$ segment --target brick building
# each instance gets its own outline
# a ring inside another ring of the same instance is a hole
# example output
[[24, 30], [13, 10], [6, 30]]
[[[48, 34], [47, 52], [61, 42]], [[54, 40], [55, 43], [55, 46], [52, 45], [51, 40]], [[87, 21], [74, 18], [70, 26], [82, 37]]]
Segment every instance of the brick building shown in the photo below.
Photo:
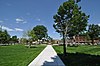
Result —
[[[92, 41], [91, 40], [86, 38], [86, 36], [75, 36], [73, 40], [75, 43], [91, 43]], [[96, 39], [95, 38], [94, 43], [99, 43], [100, 41], [100, 39]]]

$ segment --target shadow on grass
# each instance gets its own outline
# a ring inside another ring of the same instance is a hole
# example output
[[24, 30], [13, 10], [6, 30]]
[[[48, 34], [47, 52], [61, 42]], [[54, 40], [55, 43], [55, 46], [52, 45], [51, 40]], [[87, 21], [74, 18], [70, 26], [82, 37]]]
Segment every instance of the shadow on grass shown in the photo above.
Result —
[[58, 55], [62, 60], [66, 66], [100, 66], [100, 56], [98, 55], [93, 55], [81, 53], [67, 53], [66, 57], [65, 55], [64, 57], [63, 54], [58, 54]]

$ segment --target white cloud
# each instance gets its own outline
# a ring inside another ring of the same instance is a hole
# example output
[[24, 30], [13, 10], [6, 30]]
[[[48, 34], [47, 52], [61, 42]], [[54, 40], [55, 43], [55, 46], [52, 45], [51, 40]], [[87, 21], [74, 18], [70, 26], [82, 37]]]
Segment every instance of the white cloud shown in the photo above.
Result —
[[21, 32], [25, 30], [18, 28], [16, 28], [12, 29], [8, 27], [4, 26], [1, 26], [0, 24], [0, 27], [2, 27], [2, 30], [6, 30], [11, 32], [12, 31], [18, 31]]
[[8, 27], [2, 26], [2, 29], [5, 30], [10, 31], [14, 31], [14, 30]]
[[23, 22], [24, 20], [20, 18], [16, 18], [16, 22]]
[[24, 30], [19, 28], [15, 28], [16, 31], [24, 31]]
[[0, 20], [0, 24], [1, 23], [5, 21]]
[[16, 23], [23, 23], [24, 24], [28, 22], [21, 18], [16, 18]]
[[23, 24], [28, 22], [26, 21], [24, 21]]
[[37, 21], [41, 21], [42, 20], [38, 18]]
[[100, 24], [98, 24], [99, 25], [100, 27]]

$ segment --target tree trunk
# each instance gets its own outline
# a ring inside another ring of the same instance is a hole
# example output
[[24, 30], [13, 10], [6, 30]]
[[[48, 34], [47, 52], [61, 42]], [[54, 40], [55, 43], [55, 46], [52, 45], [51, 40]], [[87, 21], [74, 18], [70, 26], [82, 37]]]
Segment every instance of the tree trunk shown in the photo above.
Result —
[[92, 43], [94, 46], [94, 39], [92, 37]]
[[29, 48], [31, 48], [31, 43], [29, 41]]
[[79, 38], [79, 33], [77, 36], [78, 38], [78, 46], [80, 42], [79, 41], [80, 41]]
[[63, 53], [65, 57], [66, 53], [66, 49], [65, 38], [65, 34], [63, 30]]
[[41, 43], [40, 42], [40, 38], [38, 42], [39, 42], [39, 46]]

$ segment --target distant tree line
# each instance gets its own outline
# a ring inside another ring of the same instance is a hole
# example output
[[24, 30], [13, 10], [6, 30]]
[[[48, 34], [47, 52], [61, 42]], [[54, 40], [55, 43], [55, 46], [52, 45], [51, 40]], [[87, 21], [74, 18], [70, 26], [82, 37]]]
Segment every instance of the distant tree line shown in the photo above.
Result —
[[32, 28], [34, 29], [29, 30], [24, 33], [25, 38], [18, 39], [16, 35], [14, 36], [10, 36], [10, 34], [8, 34], [7, 30], [2, 30], [2, 28], [0, 28], [0, 44], [12, 44], [19, 43], [19, 42], [23, 44], [25, 43], [28, 44], [28, 43], [31, 44], [33, 44], [31, 43], [37, 41], [39, 44], [43, 42], [44, 41], [49, 42], [53, 39], [49, 36], [48, 37], [48, 33], [46, 32], [48, 32], [47, 28], [43, 25], [38, 25], [34, 27]]
[[18, 39], [17, 36], [12, 36], [12, 37], [8, 34], [7, 30], [0, 30], [0, 44], [13, 44], [18, 43]]

